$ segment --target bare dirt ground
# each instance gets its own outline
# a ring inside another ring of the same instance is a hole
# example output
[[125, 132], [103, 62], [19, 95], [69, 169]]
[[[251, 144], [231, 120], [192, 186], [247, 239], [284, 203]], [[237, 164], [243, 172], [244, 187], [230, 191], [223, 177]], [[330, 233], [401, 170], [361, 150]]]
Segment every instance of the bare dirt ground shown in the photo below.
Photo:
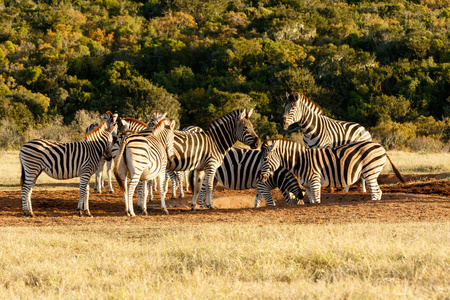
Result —
[[[32, 194], [32, 205], [36, 218], [27, 218], [23, 216], [20, 191], [8, 191], [0, 192], [0, 226], [43, 226], [95, 224], [99, 225], [118, 224], [147, 224], [151, 226], [174, 224], [229, 223], [244, 223], [261, 225], [270, 224], [312, 224], [366, 222], [383, 222], [450, 221], [450, 180], [445, 180], [446, 174], [436, 175], [406, 175], [407, 184], [399, 184], [394, 175], [381, 175], [379, 181], [383, 194], [381, 201], [370, 201], [370, 193], [361, 193], [359, 185], [353, 185], [349, 193], [343, 193], [341, 189], [329, 194], [326, 188], [322, 190], [321, 204], [287, 205], [280, 191], [275, 189], [272, 193], [277, 206], [253, 208], [255, 194], [255, 190], [231, 191], [220, 187], [215, 191], [214, 204], [218, 209], [214, 211], [208, 210], [189, 211], [192, 193], [186, 192], [184, 198], [166, 200], [170, 215], [162, 215], [158, 194], [149, 206], [149, 215], [132, 218], [125, 215], [122, 195], [115, 183], [115, 194], [106, 193], [98, 194], [91, 191], [89, 199], [90, 209], [93, 217], [78, 217], [76, 211], [78, 199], [78, 190], [44, 190], [45, 186]], [[60, 185], [69, 186], [62, 181]], [[168, 199], [171, 193], [169, 188]]]

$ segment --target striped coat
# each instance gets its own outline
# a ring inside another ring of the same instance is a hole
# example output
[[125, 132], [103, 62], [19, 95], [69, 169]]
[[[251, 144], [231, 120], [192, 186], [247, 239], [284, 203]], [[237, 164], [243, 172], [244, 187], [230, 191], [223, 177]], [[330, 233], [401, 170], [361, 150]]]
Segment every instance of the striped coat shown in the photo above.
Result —
[[92, 175], [97, 169], [98, 163], [103, 155], [109, 158], [113, 141], [112, 132], [116, 127], [109, 128], [105, 120], [98, 127], [87, 134], [85, 141], [69, 143], [61, 143], [49, 140], [41, 139], [32, 140], [26, 143], [21, 147], [19, 155], [22, 169], [21, 183], [22, 189], [22, 201], [23, 211], [26, 216], [34, 216], [31, 204], [31, 197], [32, 189], [42, 171], [43, 171], [49, 176], [56, 179], [68, 179], [76, 177], [80, 177], [80, 187], [78, 207], [77, 209], [80, 217], [84, 211], [88, 216], [91, 216], [88, 203], [89, 195], [89, 181]]
[[348, 186], [352, 184], [362, 176], [367, 182], [372, 200], [380, 200], [382, 192], [377, 183], [377, 179], [388, 157], [396, 176], [404, 183], [404, 180], [397, 168], [394, 166], [390, 158], [383, 147], [379, 144], [374, 142], [368, 141], [352, 143], [334, 148], [323, 148], [307, 149], [300, 143], [290, 140], [266, 140], [262, 146], [263, 156], [263, 162], [261, 168], [260, 181], [265, 182], [274, 171], [281, 166], [293, 172], [297, 177], [301, 185], [305, 187], [307, 191], [309, 199], [311, 203], [320, 203], [320, 198], [321, 186], [341, 187]]
[[[272, 189], [279, 188], [288, 204], [293, 204], [302, 203], [303, 194], [302, 189], [297, 179], [292, 173], [281, 167], [277, 169], [269, 179], [263, 183], [258, 180], [257, 176], [260, 166], [262, 154], [261, 150], [252, 150], [236, 147], [234, 147], [227, 152], [222, 163], [216, 172], [215, 177], [216, 181], [220, 182], [225, 188], [234, 190], [257, 189], [254, 206], [258, 207], [263, 196], [269, 206], [275, 206], [271, 193]], [[203, 206], [202, 197], [199, 197], [199, 202], [201, 208]]]

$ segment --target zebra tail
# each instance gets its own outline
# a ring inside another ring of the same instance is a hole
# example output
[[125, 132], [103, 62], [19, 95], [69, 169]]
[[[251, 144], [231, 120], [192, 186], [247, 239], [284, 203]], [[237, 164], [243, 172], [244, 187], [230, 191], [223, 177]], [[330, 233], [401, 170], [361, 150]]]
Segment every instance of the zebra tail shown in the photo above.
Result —
[[24, 168], [22, 162], [21, 163], [21, 169], [22, 171], [21, 173], [20, 184], [22, 188], [25, 180], [25, 173]]
[[406, 183], [406, 181], [404, 177], [402, 175], [398, 169], [393, 163], [389, 155], [386, 152], [386, 156], [391, 164], [393, 170], [398, 179], [403, 183]]
[[119, 173], [119, 169], [120, 161], [123, 155], [124, 150], [127, 143], [126, 139], [125, 139], [122, 144], [119, 155], [118, 154], [117, 160], [114, 167], [114, 175], [119, 186], [122, 191], [126, 190], [125, 189], [125, 184], [121, 177]]

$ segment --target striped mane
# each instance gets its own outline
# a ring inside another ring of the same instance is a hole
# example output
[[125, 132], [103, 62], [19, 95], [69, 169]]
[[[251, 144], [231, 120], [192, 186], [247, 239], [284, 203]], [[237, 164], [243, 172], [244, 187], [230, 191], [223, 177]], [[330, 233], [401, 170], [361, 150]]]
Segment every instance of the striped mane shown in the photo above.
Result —
[[96, 136], [97, 136], [102, 133], [100, 132], [106, 131], [108, 126], [106, 121], [102, 121], [102, 123], [96, 128], [90, 131], [85, 135], [85, 139], [88, 141], [90, 141], [94, 140]]
[[[293, 93], [289, 94], [288, 100], [289, 104], [291, 102], [295, 102], [299, 99], [305, 105], [316, 113], [319, 114], [323, 114], [323, 111], [321, 107], [316, 103], [304, 95], [304, 94], [296, 92], [297, 93]], [[297, 97], [295, 96], [298, 95]]]
[[228, 123], [228, 121], [237, 117], [243, 110], [244, 109], [237, 109], [233, 111], [212, 121], [208, 127], [208, 131], [213, 128], [216, 127], [217, 127], [218, 124], [224, 123]]
[[145, 127], [147, 126], [147, 124], [137, 119], [130, 117], [128, 117], [121, 119], [130, 123], [136, 123], [141, 125]]

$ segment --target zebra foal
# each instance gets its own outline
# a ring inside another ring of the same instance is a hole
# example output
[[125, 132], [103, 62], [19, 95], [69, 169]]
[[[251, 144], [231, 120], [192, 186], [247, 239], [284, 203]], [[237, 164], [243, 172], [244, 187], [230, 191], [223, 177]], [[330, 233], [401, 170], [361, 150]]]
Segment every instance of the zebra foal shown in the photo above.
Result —
[[382, 193], [377, 182], [377, 179], [387, 159], [388, 158], [396, 175], [403, 184], [405, 182], [399, 171], [394, 165], [384, 149], [380, 144], [370, 141], [358, 142], [341, 146], [334, 148], [319, 148], [307, 149], [301, 144], [292, 140], [269, 140], [265, 141], [261, 148], [263, 152], [261, 171], [259, 178], [261, 182], [265, 182], [274, 171], [281, 166], [293, 172], [297, 177], [301, 185], [305, 187], [311, 203], [320, 203], [320, 198], [321, 186], [342, 187], [352, 184], [362, 177], [367, 181], [369, 191], [371, 192], [371, 200], [380, 200]]
[[[165, 204], [165, 198], [166, 192], [164, 188], [164, 183], [167, 163], [173, 158], [173, 129], [176, 122], [171, 122], [164, 117], [151, 131], [128, 135], [123, 141], [114, 170], [114, 174], [121, 190], [122, 190], [125, 203], [126, 212], [128, 216], [135, 216], [132, 199], [137, 185], [141, 181], [146, 181], [158, 178], [161, 200], [161, 207], [164, 213], [169, 214]], [[144, 197], [138, 197], [138, 205], [143, 214], [147, 214], [146, 203], [146, 192], [147, 186], [145, 183], [141, 183], [144, 193]], [[129, 173], [130, 181], [127, 187], [127, 179]]]
[[115, 130], [115, 126], [109, 128], [107, 122], [103, 121], [98, 127], [87, 134], [85, 141], [69, 143], [61, 143], [44, 139], [35, 139], [26, 143], [21, 147], [19, 155], [22, 170], [21, 179], [22, 201], [23, 211], [26, 216], [34, 216], [31, 203], [31, 193], [38, 177], [43, 171], [49, 176], [56, 179], [68, 179], [76, 177], [80, 177], [80, 186], [79, 199], [77, 211], [80, 217], [84, 211], [86, 215], [91, 216], [88, 203], [89, 195], [89, 181], [91, 176], [97, 169], [98, 163], [103, 155], [109, 158], [113, 139], [111, 131]]

